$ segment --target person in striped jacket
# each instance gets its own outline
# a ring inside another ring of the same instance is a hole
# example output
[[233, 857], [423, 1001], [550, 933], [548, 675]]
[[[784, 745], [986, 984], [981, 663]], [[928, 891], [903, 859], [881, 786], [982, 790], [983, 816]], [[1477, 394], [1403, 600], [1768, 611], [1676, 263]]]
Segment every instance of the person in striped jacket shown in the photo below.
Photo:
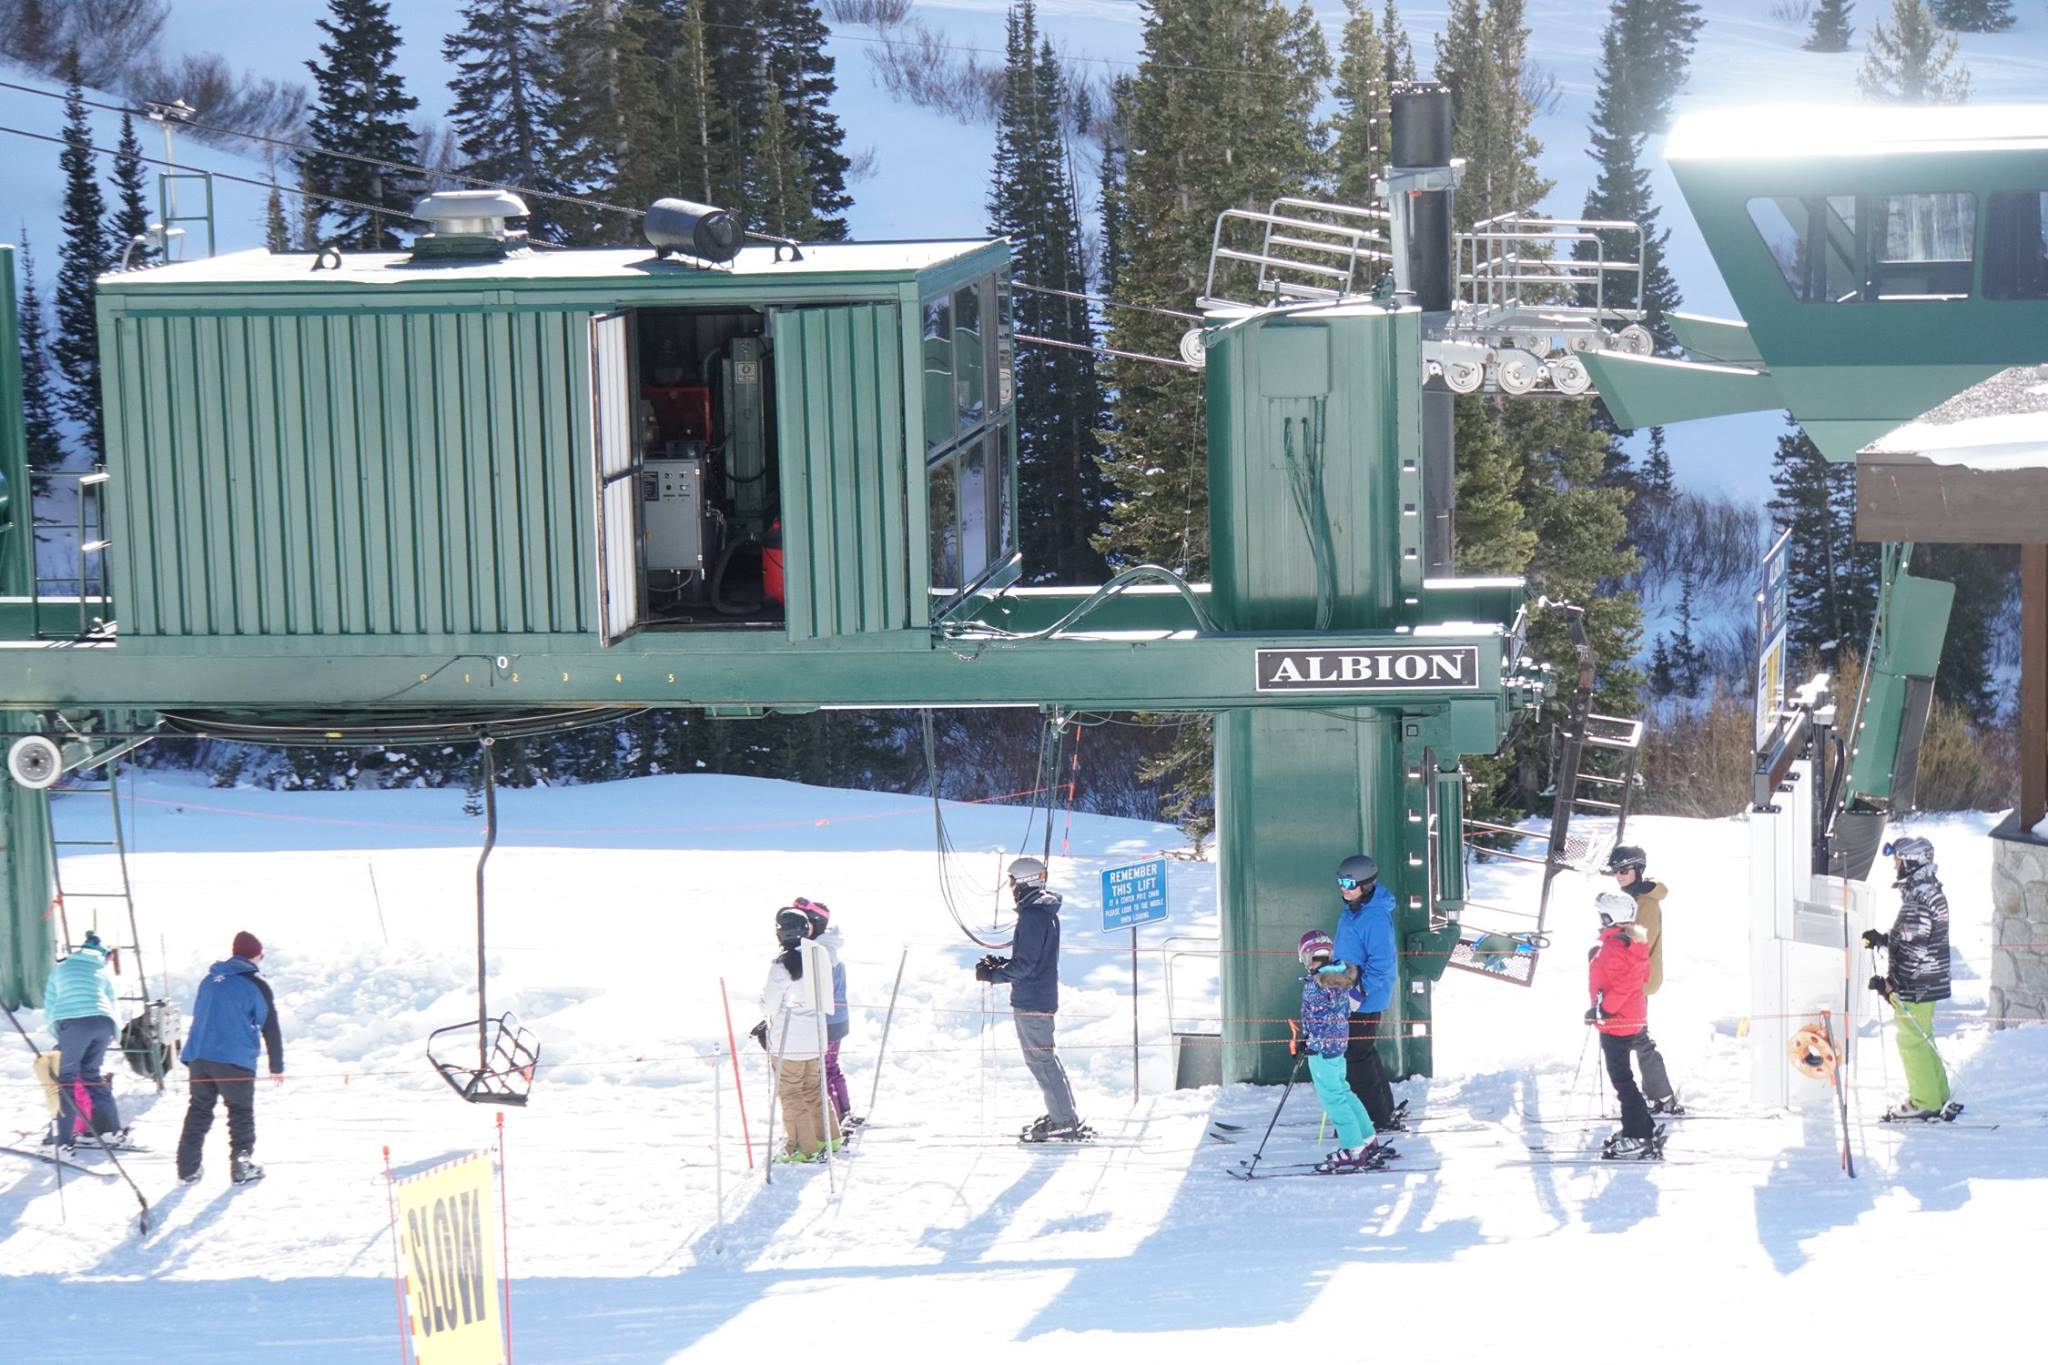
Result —
[[1936, 873], [1933, 844], [1923, 837], [1906, 836], [1884, 846], [1894, 863], [1895, 883], [1901, 899], [1899, 913], [1889, 933], [1869, 929], [1861, 936], [1866, 947], [1887, 949], [1888, 972], [1870, 978], [1869, 987], [1889, 1003], [1895, 1012], [1896, 1038], [1909, 1089], [1908, 1098], [1886, 1112], [1888, 1120], [1953, 1118], [1947, 1073], [1933, 1041], [1935, 1003], [1950, 997], [1949, 906]]
[[53, 969], [46, 983], [43, 1005], [46, 1022], [57, 1036], [59, 1052], [57, 1142], [66, 1151], [97, 1133], [118, 1144], [126, 1135], [109, 1080], [101, 1066], [116, 1033], [115, 1016], [117, 1006], [111, 968], [112, 952], [89, 930], [83, 944]]

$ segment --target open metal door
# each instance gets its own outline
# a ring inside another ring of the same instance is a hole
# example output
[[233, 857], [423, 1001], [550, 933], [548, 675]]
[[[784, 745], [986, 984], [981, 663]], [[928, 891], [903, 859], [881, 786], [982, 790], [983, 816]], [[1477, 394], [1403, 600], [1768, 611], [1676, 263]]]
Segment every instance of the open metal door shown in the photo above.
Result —
[[633, 440], [633, 397], [630, 336], [625, 312], [594, 315], [590, 322], [592, 452], [595, 477], [595, 545], [601, 641], [606, 647], [638, 629], [643, 615], [644, 577], [641, 567], [641, 546], [639, 468]]

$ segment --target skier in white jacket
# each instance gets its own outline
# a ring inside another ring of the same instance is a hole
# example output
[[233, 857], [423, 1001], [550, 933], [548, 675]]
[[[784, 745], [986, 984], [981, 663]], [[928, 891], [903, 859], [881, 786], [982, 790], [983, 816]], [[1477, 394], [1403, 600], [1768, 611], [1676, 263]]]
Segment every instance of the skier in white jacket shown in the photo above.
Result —
[[823, 1152], [828, 1141], [836, 1148], [841, 1134], [824, 1086], [823, 1060], [828, 1044], [828, 1021], [834, 1006], [832, 955], [809, 936], [811, 923], [803, 910], [787, 906], [777, 912], [775, 925], [779, 951], [771, 964], [762, 997], [763, 1018], [752, 1034], [768, 1049], [775, 1072], [787, 1142], [782, 1161], [808, 1162]]

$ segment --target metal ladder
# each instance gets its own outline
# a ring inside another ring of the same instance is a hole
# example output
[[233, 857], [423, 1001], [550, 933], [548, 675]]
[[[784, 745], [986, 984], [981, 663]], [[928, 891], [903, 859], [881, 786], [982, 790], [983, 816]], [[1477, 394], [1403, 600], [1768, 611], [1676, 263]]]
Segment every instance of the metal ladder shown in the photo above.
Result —
[[[94, 767], [77, 770], [77, 779], [63, 787], [64, 794], [83, 796], [102, 794], [107, 796], [111, 838], [65, 837], [61, 830], [66, 803], [51, 800], [50, 830], [59, 928], [67, 953], [78, 945], [69, 919], [73, 901], [89, 912], [84, 928], [100, 931], [103, 909], [125, 922], [126, 942], [112, 944], [134, 968], [134, 990], [116, 998], [135, 1007], [146, 1037], [140, 1060], [130, 1045], [129, 1029], [123, 1028], [120, 1042], [133, 1068], [151, 1079], [161, 1093], [172, 1057], [177, 1024], [174, 1008], [167, 999], [151, 995], [140, 940], [119, 798], [120, 757], [112, 755]], [[95, 890], [75, 889], [65, 881], [67, 851], [95, 851], [103, 854], [111, 849], [117, 882]], [[88, 776], [96, 770], [101, 774], [96, 782]]]
[[[1566, 612], [1578, 672], [1566, 719], [1553, 729], [1552, 816], [1545, 852], [1540, 856], [1485, 846], [1487, 837], [1522, 838], [1524, 830], [1467, 817], [1464, 822], [1465, 845], [1489, 856], [1543, 867], [1540, 897], [1533, 929], [1489, 931], [1481, 929], [1461, 936], [1448, 965], [1513, 984], [1530, 986], [1541, 951], [1548, 947], [1548, 910], [1554, 881], [1562, 871], [1588, 872], [1603, 864], [1605, 851], [1624, 839], [1645, 724], [1639, 719], [1601, 715], [1591, 710], [1596, 676], [1595, 660], [1585, 632], [1582, 609], [1569, 603], [1549, 602], [1548, 607]], [[1612, 839], [1571, 828], [1574, 816], [1611, 816], [1616, 821]], [[1467, 909], [1525, 920], [1528, 912], [1467, 900]]]

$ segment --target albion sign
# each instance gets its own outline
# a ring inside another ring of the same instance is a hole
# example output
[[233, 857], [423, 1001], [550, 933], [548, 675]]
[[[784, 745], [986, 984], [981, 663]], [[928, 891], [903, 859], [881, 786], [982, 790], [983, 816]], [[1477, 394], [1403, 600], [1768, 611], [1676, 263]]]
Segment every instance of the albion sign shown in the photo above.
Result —
[[1475, 645], [1352, 648], [1262, 649], [1256, 651], [1256, 690], [1260, 692], [1313, 691], [1478, 690], [1479, 650]]

